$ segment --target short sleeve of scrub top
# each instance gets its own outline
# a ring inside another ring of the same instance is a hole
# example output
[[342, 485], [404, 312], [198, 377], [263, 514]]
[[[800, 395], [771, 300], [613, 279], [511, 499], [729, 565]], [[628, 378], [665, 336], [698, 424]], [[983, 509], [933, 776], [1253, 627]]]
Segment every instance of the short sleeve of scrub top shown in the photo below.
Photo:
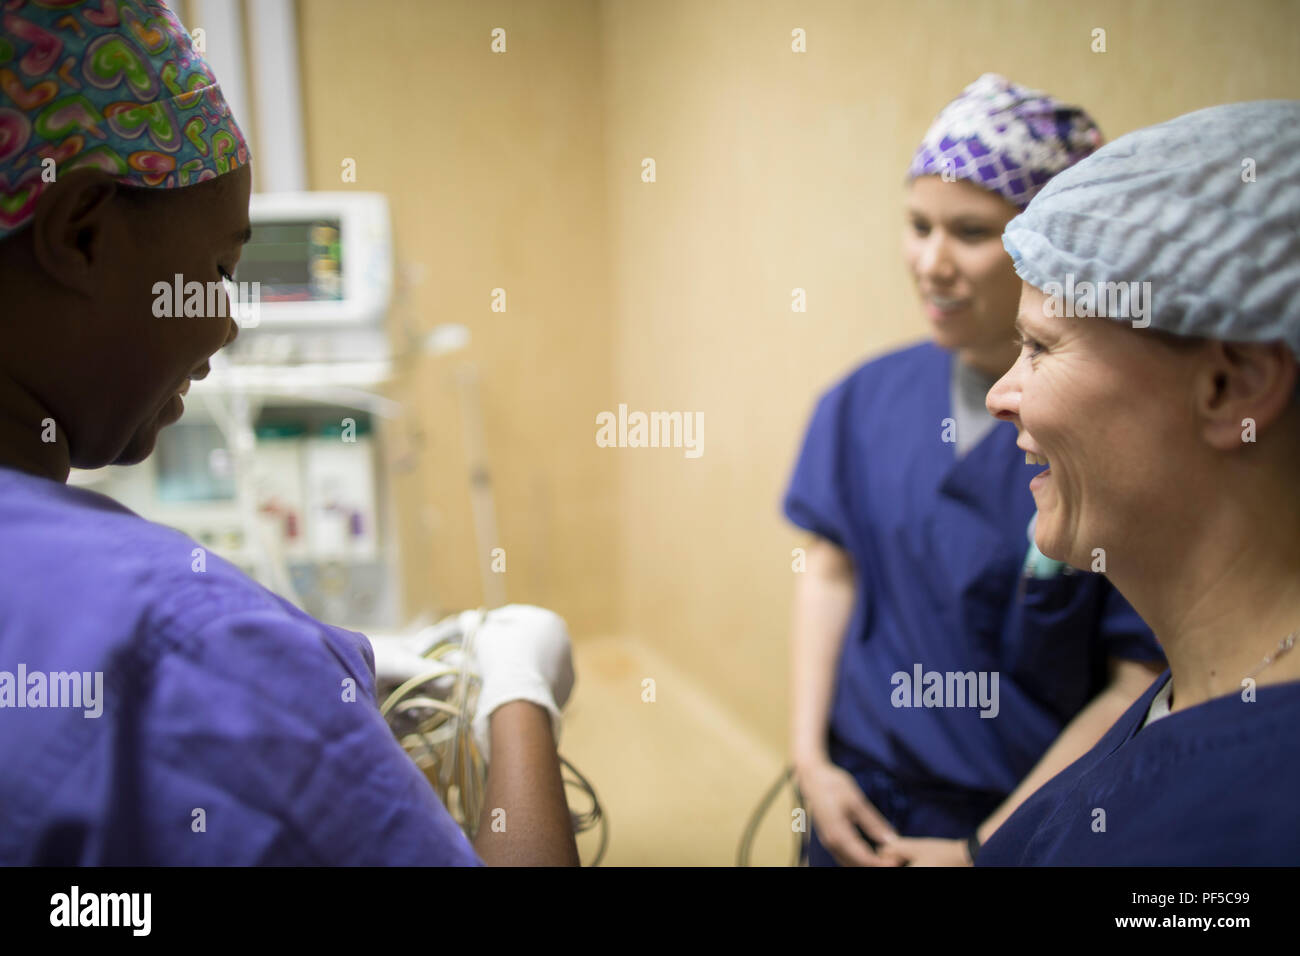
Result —
[[841, 477], [845, 471], [844, 450], [848, 447], [843, 431], [847, 424], [845, 413], [850, 397], [847, 389], [841, 385], [824, 394], [817, 403], [806, 432], [784, 505], [787, 516], [797, 525], [832, 542], [842, 549], [848, 549], [848, 529], [850, 518], [842, 498], [843, 488]]
[[100, 674], [99, 714], [68, 707], [20, 707], [0, 698], [0, 865], [474, 865], [480, 862], [428, 782], [392, 737], [375, 704], [372, 648], [361, 634], [318, 622], [217, 557], [184, 535], [145, 520], [104, 495], [0, 468], [0, 607], [0, 672]]

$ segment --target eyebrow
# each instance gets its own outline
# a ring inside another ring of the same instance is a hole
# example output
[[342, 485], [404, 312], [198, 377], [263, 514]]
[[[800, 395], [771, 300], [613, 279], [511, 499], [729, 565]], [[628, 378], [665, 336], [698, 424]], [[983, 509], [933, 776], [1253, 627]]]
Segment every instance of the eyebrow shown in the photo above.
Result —
[[[937, 221], [945, 224], [950, 227], [975, 227], [989, 229], [997, 228], [993, 219], [977, 212], [963, 211], [947, 217], [938, 217]], [[909, 205], [906, 209], [906, 213], [909, 218], [931, 220], [936, 219], [922, 210]]]

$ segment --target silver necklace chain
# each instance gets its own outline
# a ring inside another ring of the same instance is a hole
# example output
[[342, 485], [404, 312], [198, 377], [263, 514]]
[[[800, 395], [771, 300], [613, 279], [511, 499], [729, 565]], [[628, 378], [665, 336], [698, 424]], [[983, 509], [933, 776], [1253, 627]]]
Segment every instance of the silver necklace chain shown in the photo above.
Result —
[[1246, 676], [1253, 679], [1258, 673], [1269, 666], [1286, 653], [1295, 645], [1298, 636], [1300, 636], [1300, 631], [1293, 631], [1281, 640], [1275, 649], [1252, 671]]

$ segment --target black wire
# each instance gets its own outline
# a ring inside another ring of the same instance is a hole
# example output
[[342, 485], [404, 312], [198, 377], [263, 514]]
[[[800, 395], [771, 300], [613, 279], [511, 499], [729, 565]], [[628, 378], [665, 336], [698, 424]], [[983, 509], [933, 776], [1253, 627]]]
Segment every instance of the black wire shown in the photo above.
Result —
[[609, 832], [608, 818], [604, 814], [603, 809], [593, 786], [563, 755], [558, 755], [561, 765], [577, 777], [577, 781], [565, 780], [566, 785], [576, 786], [585, 791], [592, 800], [592, 808], [588, 813], [580, 815], [571, 813], [574, 823], [575, 833], [584, 832], [599, 823], [600, 827], [600, 842], [597, 853], [590, 866], [595, 867], [600, 865], [608, 846]]
[[[737, 866], [749, 868], [753, 842], [763, 818], [776, 798], [788, 782], [793, 787], [797, 803], [802, 803], [797, 787], [793, 783], [793, 766], [786, 766], [781, 772], [774, 783], [768, 790], [751, 816], [742, 835], [737, 856]], [[796, 867], [803, 854], [804, 834], [798, 833], [795, 838], [798, 854], [795, 863]]]
[[796, 867], [805, 865], [806, 861], [809, 843], [809, 829], [810, 823], [801, 791], [793, 777], [793, 768], [791, 768], [791, 784], [795, 799], [795, 805], [804, 812], [804, 826], [794, 834], [795, 845], [794, 856], [791, 866]]

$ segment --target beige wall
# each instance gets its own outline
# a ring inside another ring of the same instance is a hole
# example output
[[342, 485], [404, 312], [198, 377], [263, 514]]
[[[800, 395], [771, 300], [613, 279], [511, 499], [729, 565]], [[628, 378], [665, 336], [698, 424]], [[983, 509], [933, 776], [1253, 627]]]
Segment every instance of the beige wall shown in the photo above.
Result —
[[[393, 392], [409, 406], [424, 437], [418, 468], [398, 478], [409, 611], [458, 609], [481, 601], [455, 373], [466, 357], [478, 368], [509, 600], [549, 605], [566, 615], [576, 635], [612, 631], [617, 593], [612, 541], [616, 532], [616, 462], [593, 445], [592, 407], [608, 402], [612, 384], [605, 218], [600, 30], [595, 3], [429, 2], [425, 0], [302, 0], [298, 3], [310, 187], [385, 191], [392, 198], [396, 249], [404, 286], [393, 320], [426, 331], [439, 323], [464, 323], [474, 341], [465, 357], [424, 358], [411, 364]], [[489, 53], [489, 33], [495, 26], [507, 27], [507, 54]], [[340, 183], [341, 161], [356, 159], [357, 183]], [[508, 312], [491, 312], [491, 290], [504, 287]]]
[[[474, 332], [473, 358], [481, 368], [510, 599], [549, 604], [569, 617], [577, 638], [612, 632], [645, 641], [703, 685], [775, 748], [784, 746], [786, 646], [795, 534], [780, 518], [778, 504], [814, 395], [866, 356], [925, 334], [899, 255], [903, 171], [930, 118], [963, 86], [988, 69], [1084, 104], [1110, 137], [1193, 109], [1232, 100], [1300, 95], [1300, 5], [1294, 2], [963, 0], [852, 3], [661, 0], [652, 3], [471, 0], [299, 0], [312, 187], [337, 189], [340, 159], [357, 158], [360, 188], [391, 193], [400, 260], [424, 267], [397, 316], [426, 328], [443, 321], [465, 322]], [[445, 359], [417, 363], [397, 391], [413, 401], [429, 441], [420, 471], [403, 479], [410, 606], [460, 606], [478, 600], [467, 493], [460, 473], [460, 431]], [[690, 461], [677, 449], [596, 449], [593, 419], [622, 401], [634, 409], [704, 412], [704, 456]], [[510, 312], [489, 312], [489, 289], [507, 287]], [[488, 53], [489, 30], [507, 28], [508, 54]], [[792, 288], [807, 289], [808, 313], [790, 311]], [[808, 53], [789, 52], [794, 27], [807, 30]], [[1107, 30], [1107, 53], [1090, 52], [1092, 28]], [[656, 159], [658, 182], [641, 183], [642, 158]]]
[[[932, 116], [967, 83], [989, 69], [1080, 103], [1093, 112], [1108, 138], [1201, 107], [1233, 100], [1300, 95], [1300, 4], [1260, 3], [1005, 0], [853, 3], [682, 2], [610, 3], [603, 8], [613, 258], [616, 391], [631, 406], [703, 410], [706, 423], [706, 454], [694, 462], [666, 452], [622, 452], [620, 560], [622, 632], [650, 642], [704, 683], [773, 746], [785, 746], [787, 624], [792, 590], [791, 551], [801, 539], [779, 515], [779, 502], [815, 395], [864, 357], [926, 333], [900, 258], [902, 175]], [[658, 183], [640, 184], [637, 163], [647, 154], [658, 161]], [[807, 30], [808, 53], [789, 52], [794, 27]], [[1107, 53], [1090, 52], [1092, 28], [1107, 29]], [[791, 312], [790, 291], [807, 289], [808, 313]]]

